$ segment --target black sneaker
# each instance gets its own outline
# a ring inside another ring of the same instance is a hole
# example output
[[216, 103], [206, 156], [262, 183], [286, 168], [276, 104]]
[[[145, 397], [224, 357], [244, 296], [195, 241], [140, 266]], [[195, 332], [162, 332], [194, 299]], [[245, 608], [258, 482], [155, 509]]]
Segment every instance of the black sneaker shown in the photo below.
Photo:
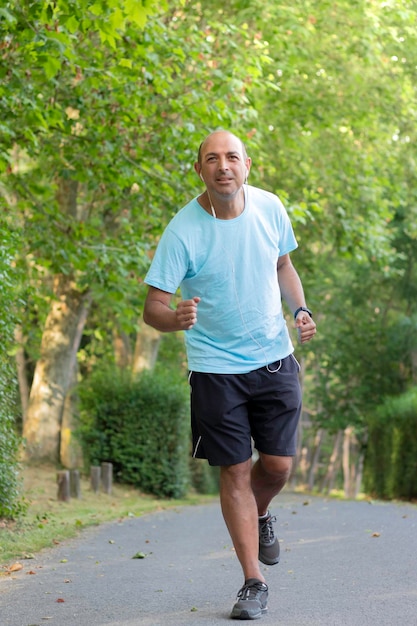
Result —
[[268, 516], [265, 518], [259, 518], [259, 553], [258, 557], [261, 562], [267, 565], [274, 565], [280, 562], [280, 548], [278, 539], [275, 536], [272, 523], [276, 521], [276, 516], [272, 517], [268, 511]]
[[239, 591], [237, 595], [238, 600], [232, 609], [231, 618], [244, 620], [257, 619], [267, 612], [268, 586], [261, 581], [255, 578], [251, 578], [246, 580], [244, 585]]

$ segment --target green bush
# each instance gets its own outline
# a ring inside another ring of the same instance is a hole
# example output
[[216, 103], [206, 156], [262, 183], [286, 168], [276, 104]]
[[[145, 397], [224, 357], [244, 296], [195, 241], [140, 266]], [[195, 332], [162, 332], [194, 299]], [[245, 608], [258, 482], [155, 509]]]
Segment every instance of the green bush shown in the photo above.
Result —
[[[0, 352], [0, 517], [13, 518], [23, 511], [24, 507], [19, 495], [19, 468], [17, 460], [20, 440], [16, 432], [15, 426], [17, 386], [14, 367], [11, 359], [8, 355], [8, 350], [12, 346], [13, 338], [13, 331], [16, 321], [14, 317], [13, 304], [16, 297], [12, 280], [11, 259], [11, 251], [12, 241], [11, 234], [7, 232], [8, 238], [4, 235], [0, 240], [0, 334], [2, 342], [2, 348]], [[3, 227], [0, 221], [0, 229]]]
[[86, 459], [91, 466], [104, 462], [112, 462], [115, 478], [120, 482], [134, 485], [145, 492], [161, 497], [181, 497], [186, 494], [190, 482], [188, 457], [190, 444], [188, 387], [185, 380], [178, 381], [175, 376], [145, 372], [138, 379], [132, 380], [129, 373], [115, 368], [96, 372], [80, 390], [81, 409], [79, 435]]
[[417, 389], [413, 389], [400, 397], [387, 399], [377, 412], [369, 425], [369, 435], [366, 458], [364, 477], [365, 488], [367, 492], [379, 498], [412, 500], [417, 498]]
[[13, 374], [10, 368], [3, 358], [0, 361], [0, 517], [11, 518], [17, 517], [24, 510], [23, 503], [20, 499], [19, 489], [20, 485], [19, 474], [19, 466], [17, 461], [19, 445], [20, 440], [15, 429], [14, 416], [13, 412], [15, 408], [15, 394], [16, 390], [13, 385]]
[[219, 494], [220, 474], [220, 468], [216, 466], [210, 466], [206, 460], [200, 459], [195, 459], [190, 457], [190, 469], [192, 486], [197, 493], [211, 495]]

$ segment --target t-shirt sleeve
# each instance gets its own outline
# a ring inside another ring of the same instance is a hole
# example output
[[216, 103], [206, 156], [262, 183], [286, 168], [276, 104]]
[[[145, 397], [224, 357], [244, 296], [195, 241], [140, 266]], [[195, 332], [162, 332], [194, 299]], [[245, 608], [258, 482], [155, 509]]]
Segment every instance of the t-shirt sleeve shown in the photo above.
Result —
[[148, 285], [172, 294], [176, 292], [186, 273], [188, 268], [188, 256], [183, 242], [168, 227], [164, 232], [157, 247], [155, 254], [150, 267], [145, 277], [144, 282]]
[[279, 248], [280, 248], [279, 255], [282, 256], [291, 252], [297, 248], [298, 246], [290, 219], [286, 210], [280, 199], [277, 197], [279, 208], [279, 225], [278, 232], [280, 233], [280, 237]]

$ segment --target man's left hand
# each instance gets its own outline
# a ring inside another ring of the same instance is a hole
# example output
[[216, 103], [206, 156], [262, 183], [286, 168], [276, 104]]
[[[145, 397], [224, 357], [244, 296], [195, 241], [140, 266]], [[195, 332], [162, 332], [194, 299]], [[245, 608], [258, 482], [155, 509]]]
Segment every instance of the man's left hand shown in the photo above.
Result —
[[305, 311], [300, 311], [297, 316], [295, 323], [295, 327], [297, 328], [299, 341], [302, 344], [307, 342], [313, 338], [316, 333], [316, 325], [314, 321], [309, 314]]

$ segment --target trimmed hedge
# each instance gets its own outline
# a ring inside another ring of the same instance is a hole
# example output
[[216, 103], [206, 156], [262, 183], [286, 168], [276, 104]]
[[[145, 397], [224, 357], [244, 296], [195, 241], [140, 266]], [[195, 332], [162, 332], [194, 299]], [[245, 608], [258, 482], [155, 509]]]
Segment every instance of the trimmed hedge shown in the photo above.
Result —
[[12, 247], [12, 234], [6, 230], [7, 226], [0, 222], [0, 228], [5, 233], [0, 240], [0, 334], [2, 342], [0, 356], [0, 517], [15, 518], [25, 510], [25, 505], [19, 492], [20, 488], [18, 453], [20, 442], [16, 429], [15, 421], [18, 411], [16, 399], [18, 391], [14, 364], [8, 353], [13, 344], [13, 331], [16, 323], [14, 307], [16, 300], [16, 292], [11, 264], [13, 258]]
[[188, 386], [185, 380], [178, 381], [171, 375], [157, 375], [146, 371], [133, 381], [128, 372], [115, 369], [96, 372], [80, 390], [81, 409], [79, 435], [88, 465], [98, 465], [102, 462], [112, 462], [115, 479], [120, 482], [134, 485], [143, 491], [157, 496], [178, 498], [185, 495], [190, 484], [189, 465], [189, 453], [190, 447]]
[[17, 460], [20, 441], [15, 429], [16, 390], [13, 370], [5, 359], [0, 359], [0, 517], [14, 518], [24, 511], [25, 507], [20, 494], [19, 464]]
[[413, 500], [417, 498], [417, 389], [413, 389], [409, 392], [396, 398], [387, 399], [370, 423], [364, 475], [365, 490], [376, 497], [386, 499], [400, 499]]

